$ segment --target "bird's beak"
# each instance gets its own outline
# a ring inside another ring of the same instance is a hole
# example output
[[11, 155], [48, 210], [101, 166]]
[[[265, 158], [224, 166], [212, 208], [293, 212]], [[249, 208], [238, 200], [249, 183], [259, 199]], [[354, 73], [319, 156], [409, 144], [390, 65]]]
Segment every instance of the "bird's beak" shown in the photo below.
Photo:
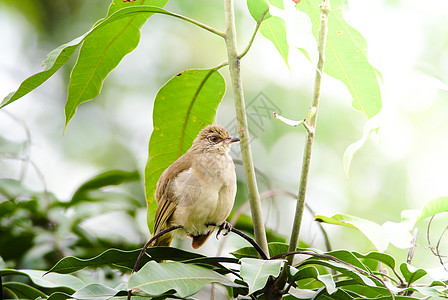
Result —
[[229, 144], [240, 141], [240, 139], [236, 137], [230, 137], [226, 138], [223, 142], [223, 143], [228, 144]]

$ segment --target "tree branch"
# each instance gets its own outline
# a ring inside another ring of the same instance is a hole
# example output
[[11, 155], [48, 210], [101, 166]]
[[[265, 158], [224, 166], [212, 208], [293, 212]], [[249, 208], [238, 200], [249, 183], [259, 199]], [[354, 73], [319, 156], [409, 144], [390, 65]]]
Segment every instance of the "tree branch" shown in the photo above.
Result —
[[[325, 58], [325, 49], [327, 33], [327, 28], [328, 16], [330, 11], [329, 0], [324, 0], [320, 6], [321, 10], [321, 22], [318, 37], [318, 46], [319, 58], [315, 78], [315, 82], [313, 98], [311, 106], [316, 108], [316, 112], [310, 119], [309, 127], [313, 130], [307, 131], [307, 136], [304, 148], [302, 167], [299, 187], [298, 200], [296, 207], [296, 211], [291, 236], [289, 247], [289, 251], [291, 252], [296, 250], [298, 242], [303, 213], [305, 205], [305, 198], [308, 180], [310, 165], [313, 142], [314, 142], [315, 131], [320, 95], [321, 81]], [[291, 265], [294, 257], [293, 255], [288, 256], [288, 265]]]
[[255, 239], [266, 254], [268, 250], [262, 213], [260, 200], [251, 151], [249, 134], [246, 114], [240, 69], [240, 60], [237, 53], [236, 40], [236, 36], [233, 0], [224, 0], [226, 26], [225, 37], [229, 64], [230, 74], [233, 90], [238, 130], [238, 134], [241, 140], [240, 144], [244, 170], [254, 228]]

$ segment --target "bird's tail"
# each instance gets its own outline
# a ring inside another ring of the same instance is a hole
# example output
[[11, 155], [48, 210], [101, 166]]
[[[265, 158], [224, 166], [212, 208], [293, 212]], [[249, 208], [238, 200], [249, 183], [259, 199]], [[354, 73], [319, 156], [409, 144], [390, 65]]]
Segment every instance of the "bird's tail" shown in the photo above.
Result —
[[203, 234], [195, 236], [192, 236], [192, 248], [197, 249], [203, 245], [207, 240], [210, 236], [212, 232], [211, 230], [210, 232]]

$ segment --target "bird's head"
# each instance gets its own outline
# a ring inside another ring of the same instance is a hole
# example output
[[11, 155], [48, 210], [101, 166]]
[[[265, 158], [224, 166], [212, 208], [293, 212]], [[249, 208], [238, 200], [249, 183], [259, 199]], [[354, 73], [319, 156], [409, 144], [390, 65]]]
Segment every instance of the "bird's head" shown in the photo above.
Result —
[[228, 153], [230, 149], [232, 143], [240, 141], [240, 139], [236, 137], [231, 137], [228, 131], [223, 127], [219, 125], [209, 125], [202, 129], [199, 133], [193, 143], [193, 147], [201, 151], [207, 152]]

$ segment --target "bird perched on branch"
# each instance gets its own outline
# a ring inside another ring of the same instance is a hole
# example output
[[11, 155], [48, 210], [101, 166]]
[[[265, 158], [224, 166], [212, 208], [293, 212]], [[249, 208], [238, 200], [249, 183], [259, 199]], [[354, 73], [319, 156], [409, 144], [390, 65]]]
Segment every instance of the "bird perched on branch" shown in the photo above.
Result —
[[[158, 206], [155, 218], [154, 235], [167, 228], [181, 225], [186, 234], [192, 238], [192, 247], [196, 249], [202, 246], [214, 230], [214, 226], [219, 226], [223, 224], [230, 213], [233, 206], [236, 193], [236, 178], [233, 160], [228, 153], [232, 143], [240, 141], [239, 137], [231, 137], [226, 129], [218, 125], [209, 125], [200, 131], [189, 150], [168, 167], [162, 174], [158, 180], [155, 195]], [[154, 246], [169, 246], [173, 238], [173, 233], [169, 232], [155, 241]]]

